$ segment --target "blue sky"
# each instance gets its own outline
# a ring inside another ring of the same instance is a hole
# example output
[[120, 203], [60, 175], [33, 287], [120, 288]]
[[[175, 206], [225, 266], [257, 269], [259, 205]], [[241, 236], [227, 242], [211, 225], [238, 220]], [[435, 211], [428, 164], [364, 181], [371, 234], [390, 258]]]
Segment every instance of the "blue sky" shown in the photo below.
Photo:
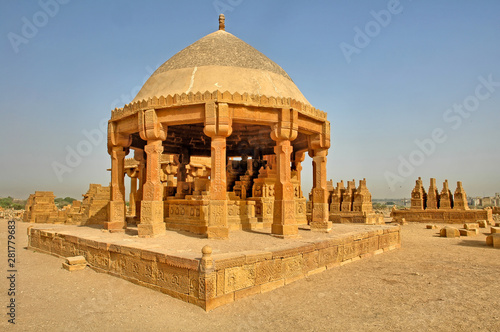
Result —
[[[254, 1], [247, 0], [169, 1], [17, 1], [0, 1], [0, 44], [2, 64], [0, 68], [0, 171], [0, 196], [26, 197], [36, 190], [54, 191], [57, 196], [81, 197], [91, 183], [109, 184], [110, 178], [105, 135], [99, 125], [109, 119], [111, 109], [129, 102], [156, 68], [180, 50], [218, 28], [218, 14], [223, 10], [226, 17], [226, 30], [253, 46], [277, 63], [288, 73], [312, 105], [327, 112], [332, 129], [332, 144], [328, 158], [328, 178], [335, 181], [366, 178], [373, 197], [408, 197], [417, 177], [422, 177], [427, 188], [430, 177], [436, 177], [439, 185], [447, 178], [453, 191], [459, 179], [469, 195], [492, 195], [500, 190], [499, 164], [500, 118], [500, 1], [433, 1], [429, 0], [371, 1]], [[85, 152], [81, 160], [73, 159], [71, 170], [58, 178], [53, 169], [54, 162], [68, 165], [66, 158], [78, 149]], [[304, 161], [303, 180], [304, 193], [309, 192], [312, 179], [311, 159]]]

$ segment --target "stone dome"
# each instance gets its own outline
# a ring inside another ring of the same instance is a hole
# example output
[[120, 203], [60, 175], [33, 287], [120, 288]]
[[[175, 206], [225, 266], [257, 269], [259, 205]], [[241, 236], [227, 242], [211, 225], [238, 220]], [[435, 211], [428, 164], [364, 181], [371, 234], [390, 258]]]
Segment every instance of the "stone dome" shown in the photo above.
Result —
[[271, 97], [290, 98], [294, 99], [305, 104], [309, 103], [285, 71], [278, 65], [253, 47], [231, 34], [223, 30], [219, 30], [200, 39], [176, 54], [158, 68], [146, 82], [132, 102], [155, 97], [186, 93], [193, 93], [218, 90], [222, 92], [238, 93]]

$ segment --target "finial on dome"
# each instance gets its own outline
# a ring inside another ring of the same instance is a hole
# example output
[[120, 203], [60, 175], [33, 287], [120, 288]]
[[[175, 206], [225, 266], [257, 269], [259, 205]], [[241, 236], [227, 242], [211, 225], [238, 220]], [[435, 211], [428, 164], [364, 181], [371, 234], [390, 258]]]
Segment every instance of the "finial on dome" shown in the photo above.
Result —
[[219, 30], [221, 30], [225, 31], [225, 18], [224, 14], [220, 14], [219, 17]]

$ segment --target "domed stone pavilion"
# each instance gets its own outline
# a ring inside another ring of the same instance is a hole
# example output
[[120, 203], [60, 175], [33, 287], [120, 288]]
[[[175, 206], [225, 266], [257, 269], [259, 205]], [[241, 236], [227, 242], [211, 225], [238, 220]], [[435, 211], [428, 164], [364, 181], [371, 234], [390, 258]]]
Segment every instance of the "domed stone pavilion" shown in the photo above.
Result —
[[[139, 237], [150, 237], [165, 233], [166, 229], [182, 230], [215, 238], [228, 238], [230, 229], [270, 229], [273, 235], [284, 238], [297, 236], [299, 224], [306, 224], [306, 202], [301, 189], [301, 164], [307, 151], [313, 160], [313, 185], [311, 230], [329, 231], [332, 223], [328, 221], [328, 196], [326, 176], [326, 158], [330, 142], [330, 126], [325, 113], [312, 107], [285, 71], [263, 54], [225, 30], [224, 15], [219, 17], [219, 30], [204, 37], [179, 52], [158, 68], [147, 81], [131, 103], [112, 111], [108, 127], [108, 151], [111, 156], [111, 194], [109, 208], [109, 221], [104, 224], [109, 231], [121, 231], [126, 228], [124, 175], [125, 171], [125, 157], [132, 148], [137, 165], [138, 188], [136, 196]], [[163, 169], [159, 163], [166, 155], [173, 156], [178, 162], [175, 187], [166, 189], [161, 180]], [[208, 176], [186, 177], [186, 166], [192, 157], [211, 157], [211, 167]]]

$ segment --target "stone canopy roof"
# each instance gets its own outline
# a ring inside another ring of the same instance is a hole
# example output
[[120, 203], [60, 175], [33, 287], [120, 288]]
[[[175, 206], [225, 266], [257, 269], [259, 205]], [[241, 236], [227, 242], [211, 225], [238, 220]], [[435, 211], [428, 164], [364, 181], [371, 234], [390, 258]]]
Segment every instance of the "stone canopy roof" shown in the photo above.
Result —
[[177, 53], [157, 69], [147, 81], [131, 103], [156, 97], [186, 93], [185, 94], [217, 90], [243, 94], [247, 93], [252, 95], [282, 98], [290, 98], [305, 104], [310, 105], [286, 72], [278, 65], [256, 49], [230, 33], [223, 30], [219, 30], [204, 37]]

